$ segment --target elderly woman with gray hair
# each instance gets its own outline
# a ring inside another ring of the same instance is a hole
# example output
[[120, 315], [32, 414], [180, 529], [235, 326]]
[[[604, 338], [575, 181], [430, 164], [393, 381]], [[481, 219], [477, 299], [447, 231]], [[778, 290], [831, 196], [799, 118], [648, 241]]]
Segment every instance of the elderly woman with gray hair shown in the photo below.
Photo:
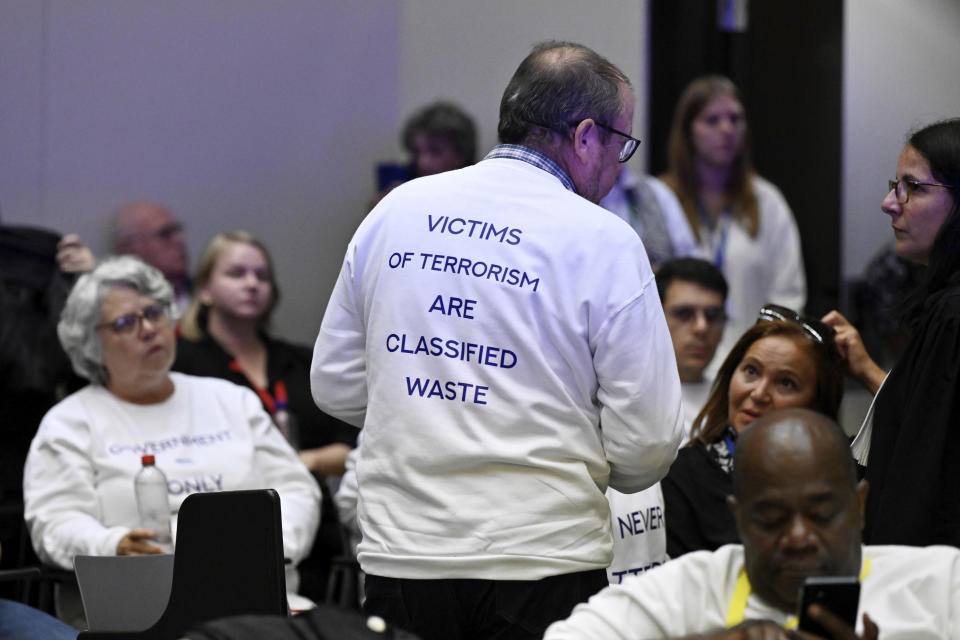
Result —
[[174, 320], [171, 316], [172, 287], [156, 269], [129, 255], [105, 260], [93, 271], [80, 278], [70, 293], [58, 327], [59, 338], [77, 373], [89, 379], [91, 384], [61, 401], [46, 414], [30, 447], [24, 474], [25, 517], [36, 552], [44, 562], [70, 569], [76, 554], [129, 555], [162, 553], [150, 530], [140, 528], [133, 482], [144, 454], [152, 454], [167, 477], [169, 503], [174, 517], [183, 499], [191, 492], [274, 487], [281, 497], [284, 552], [295, 564], [309, 552], [318, 523], [320, 493], [315, 481], [264, 411], [257, 396], [247, 389], [220, 379], [197, 377], [169, 372], [175, 356]]

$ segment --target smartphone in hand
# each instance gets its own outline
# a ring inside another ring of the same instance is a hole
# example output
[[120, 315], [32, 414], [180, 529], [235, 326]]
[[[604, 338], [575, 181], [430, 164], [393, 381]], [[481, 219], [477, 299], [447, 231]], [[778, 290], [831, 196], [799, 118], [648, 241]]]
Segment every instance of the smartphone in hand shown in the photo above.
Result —
[[828, 640], [834, 637], [817, 622], [810, 618], [807, 612], [810, 605], [817, 604], [828, 610], [849, 624], [852, 628], [856, 627], [860, 588], [859, 580], [855, 577], [816, 576], [806, 578], [801, 594], [801, 602], [799, 614], [799, 629], [822, 637]]

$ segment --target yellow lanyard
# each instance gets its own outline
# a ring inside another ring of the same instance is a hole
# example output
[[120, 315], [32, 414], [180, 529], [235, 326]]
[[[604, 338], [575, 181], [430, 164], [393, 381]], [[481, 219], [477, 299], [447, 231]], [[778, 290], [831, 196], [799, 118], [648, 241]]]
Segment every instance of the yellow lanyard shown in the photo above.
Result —
[[[751, 586], [744, 567], [740, 569], [726, 619], [726, 627], [731, 628], [743, 622], [748, 598], [751, 592]], [[859, 579], [861, 584], [870, 572], [870, 558], [865, 556]], [[786, 629], [795, 629], [798, 624], [798, 616], [790, 616], [782, 626]]]

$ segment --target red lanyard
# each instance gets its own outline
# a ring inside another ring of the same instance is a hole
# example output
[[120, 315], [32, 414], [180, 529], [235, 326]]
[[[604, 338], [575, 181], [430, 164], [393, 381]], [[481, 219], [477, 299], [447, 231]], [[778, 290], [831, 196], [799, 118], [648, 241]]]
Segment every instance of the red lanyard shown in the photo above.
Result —
[[272, 396], [268, 390], [263, 388], [254, 383], [235, 359], [228, 364], [229, 369], [242, 374], [246, 379], [251, 388], [255, 391], [268, 411], [271, 415], [275, 414], [278, 404], [285, 406], [288, 404], [288, 396], [285, 384], [281, 379], [274, 383], [274, 392]]

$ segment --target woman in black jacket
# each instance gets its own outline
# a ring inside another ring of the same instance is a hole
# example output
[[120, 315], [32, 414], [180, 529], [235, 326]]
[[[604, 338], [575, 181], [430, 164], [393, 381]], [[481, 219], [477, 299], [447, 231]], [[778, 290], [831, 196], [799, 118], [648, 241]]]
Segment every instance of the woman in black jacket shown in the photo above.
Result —
[[960, 547], [960, 335], [960, 118], [932, 124], [912, 133], [898, 159], [896, 175], [880, 208], [891, 217], [896, 255], [927, 267], [920, 286], [902, 303], [901, 322], [911, 337], [905, 350], [888, 375], [869, 357], [855, 328], [834, 310], [823, 319], [837, 329], [836, 343], [847, 364], [848, 372], [876, 396], [852, 448], [870, 486], [866, 507], [865, 542], [872, 544], [900, 544], [922, 546], [941, 543]]

